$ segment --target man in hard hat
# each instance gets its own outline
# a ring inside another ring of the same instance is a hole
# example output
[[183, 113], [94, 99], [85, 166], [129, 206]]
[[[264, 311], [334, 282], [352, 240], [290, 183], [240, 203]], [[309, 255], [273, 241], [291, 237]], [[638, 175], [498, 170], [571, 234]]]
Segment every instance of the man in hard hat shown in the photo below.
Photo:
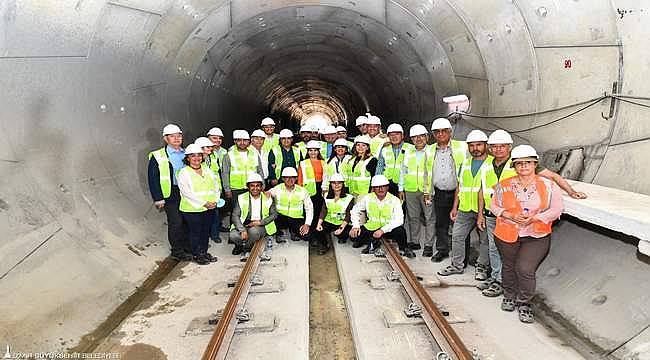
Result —
[[[432, 262], [440, 262], [449, 256], [449, 233], [450, 219], [449, 215], [452, 209], [458, 182], [457, 177], [461, 167], [467, 156], [467, 144], [463, 141], [451, 139], [452, 135], [452, 126], [447, 118], [437, 118], [432, 122], [431, 129], [434, 142], [430, 147], [430, 151], [433, 157], [433, 166], [431, 170], [432, 189], [430, 192], [433, 197], [435, 218], [435, 252], [431, 258]], [[422, 256], [429, 256], [429, 249], [425, 248]]]
[[276, 122], [271, 118], [266, 116], [261, 122], [261, 127], [265, 135], [265, 139], [263, 147], [265, 152], [268, 154], [274, 146], [279, 146], [279, 134], [274, 133], [276, 126]]
[[224, 191], [224, 196], [227, 202], [223, 209], [222, 226], [230, 228], [230, 215], [232, 210], [233, 202], [239, 195], [247, 191], [246, 182], [248, 174], [253, 173], [257, 173], [263, 177], [262, 165], [258, 157], [250, 147], [250, 138], [249, 133], [245, 130], [233, 130], [233, 137], [235, 144], [223, 159], [221, 172], [222, 176], [222, 184]]
[[389, 192], [395, 196], [399, 196], [399, 179], [405, 152], [413, 147], [413, 145], [404, 142], [404, 134], [402, 126], [399, 124], [393, 123], [388, 126], [387, 133], [391, 146], [386, 146], [381, 149], [379, 153], [376, 175], [384, 174], [389, 181]]
[[[366, 248], [361, 252], [366, 254], [373, 252], [380, 247], [380, 240], [384, 237], [388, 237], [397, 242], [400, 252], [404, 256], [411, 258], [416, 256], [407, 245], [406, 234], [403, 226], [404, 222], [404, 216], [401, 201], [396, 197], [388, 192], [389, 181], [384, 175], [375, 175], [371, 181], [372, 192], [366, 196], [361, 197], [359, 201], [353, 207], [351, 213], [351, 218], [352, 228], [349, 233], [351, 238], [358, 242], [367, 244]], [[362, 223], [362, 213], [365, 213], [365, 222]]]
[[263, 178], [266, 180], [269, 174], [268, 169], [268, 162], [269, 150], [267, 150], [265, 146], [267, 138], [265, 132], [259, 129], [255, 129], [251, 135], [251, 148], [255, 153], [259, 157], [262, 168], [263, 174]]
[[321, 143], [321, 150], [320, 148], [321, 156], [326, 160], [332, 156], [333, 152], [334, 143], [338, 136], [337, 135], [336, 128], [331, 125], [327, 125], [321, 132], [323, 139]]
[[337, 138], [346, 140], [348, 147], [349, 150], [352, 150], [354, 143], [351, 141], [347, 139], [347, 129], [343, 126], [337, 126], [336, 128], [337, 134]]
[[273, 147], [268, 157], [269, 170], [269, 181], [271, 186], [277, 185], [281, 177], [282, 170], [287, 167], [296, 168], [302, 159], [300, 150], [297, 146], [293, 145], [293, 132], [288, 129], [281, 130], [279, 135], [280, 139], [280, 146]]
[[180, 198], [180, 193], [175, 173], [185, 166], [183, 162], [185, 155], [182, 146], [183, 137], [181, 129], [177, 125], [169, 124], [163, 128], [162, 135], [166, 146], [149, 153], [148, 174], [148, 185], [155, 206], [159, 209], [164, 209], [167, 217], [168, 231], [168, 239], [171, 249], [171, 257], [177, 260], [189, 261], [193, 259], [183, 220], [179, 210]]
[[310, 125], [304, 124], [300, 127], [299, 134], [301, 141], [297, 143], [296, 144], [301, 153], [301, 157], [305, 158], [307, 155], [306, 143], [311, 140], [312, 126]]
[[230, 233], [230, 239], [235, 245], [232, 254], [235, 255], [243, 254], [241, 261], [246, 261], [253, 246], [258, 240], [276, 233], [276, 226], [274, 221], [277, 215], [275, 203], [274, 199], [269, 195], [263, 193], [264, 186], [264, 182], [261, 176], [256, 173], [250, 173], [247, 179], [247, 187], [248, 191], [238, 196], [232, 212], [232, 225]]
[[222, 147], [223, 139], [224, 135], [221, 129], [217, 127], [213, 127], [208, 131], [207, 136], [212, 142], [214, 144], [212, 153], [211, 158], [216, 159], [218, 165], [220, 168], [224, 157], [228, 150]]
[[[468, 235], [477, 225], [479, 207], [478, 206], [478, 194], [481, 187], [481, 168], [488, 169], [491, 165], [493, 157], [487, 153], [487, 144], [488, 138], [486, 134], [479, 130], [472, 130], [467, 136], [466, 141], [471, 157], [467, 158], [461, 166], [458, 179], [459, 183], [455, 193], [454, 203], [449, 217], [454, 221], [452, 236], [451, 264], [437, 273], [442, 276], [446, 276], [463, 273], [467, 252]], [[479, 256], [475, 269], [475, 279], [481, 281], [487, 280], [488, 275], [488, 268], [489, 264], [487, 240], [485, 231], [479, 231]]]
[[387, 136], [381, 132], [381, 119], [374, 115], [367, 113], [367, 134], [370, 139], [370, 152], [376, 159], [379, 155], [379, 151], [381, 150], [388, 140]]
[[361, 115], [356, 118], [355, 125], [360, 133], [356, 136], [359, 136], [366, 135], [367, 131], [367, 123], [368, 119], [365, 115]]
[[312, 222], [314, 214], [313, 204], [306, 189], [296, 184], [298, 174], [296, 168], [288, 168], [282, 170], [283, 183], [277, 185], [270, 190], [275, 200], [278, 214], [275, 223], [281, 235], [275, 240], [279, 243], [286, 242], [289, 237], [296, 241], [303, 240], [310, 241], [310, 225]]
[[425, 251], [422, 256], [430, 256], [435, 234], [434, 215], [433, 203], [430, 195], [431, 169], [433, 165], [433, 158], [427, 145], [428, 131], [423, 125], [417, 124], [410, 127], [409, 134], [413, 145], [405, 150], [398, 180], [399, 197], [405, 201], [410, 235], [410, 243], [408, 244], [411, 249], [417, 250], [424, 246]]

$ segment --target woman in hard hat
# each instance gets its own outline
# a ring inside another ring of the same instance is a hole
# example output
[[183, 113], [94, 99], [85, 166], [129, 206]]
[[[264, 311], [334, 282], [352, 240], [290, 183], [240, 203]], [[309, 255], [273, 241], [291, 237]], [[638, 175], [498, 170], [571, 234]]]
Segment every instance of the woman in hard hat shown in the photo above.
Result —
[[[322, 195], [322, 185], [325, 163], [320, 152], [321, 148], [320, 142], [312, 140], [306, 144], [307, 152], [307, 158], [301, 161], [298, 168], [298, 184], [306, 189], [309, 194], [313, 205], [316, 211], [320, 210], [324, 201]], [[316, 227], [317, 219], [315, 216], [310, 226], [312, 232], [314, 232]]]
[[331, 157], [326, 160], [325, 169], [323, 178], [322, 189], [325, 197], [327, 195], [329, 188], [329, 182], [331, 177], [335, 174], [339, 174], [343, 175], [345, 182], [344, 186], [348, 187], [347, 179], [345, 179], [346, 169], [348, 162], [352, 157], [348, 152], [348, 145], [346, 139], [337, 139], [334, 143], [334, 151]]
[[329, 188], [324, 203], [321, 208], [316, 227], [316, 231], [320, 236], [322, 240], [320, 246], [319, 253], [324, 254], [328, 248], [327, 238], [323, 235], [330, 234], [337, 239], [338, 243], [346, 243], [351, 228], [350, 223], [350, 212], [353, 206], [353, 196], [347, 193], [344, 186], [344, 177], [339, 173], [334, 173], [329, 180]]
[[500, 181], [496, 186], [490, 209], [497, 217], [494, 233], [497, 247], [501, 256], [502, 264], [502, 282], [504, 297], [500, 308], [505, 311], [514, 311], [517, 307], [520, 321], [526, 323], [534, 323], [534, 316], [531, 306], [531, 301], [535, 294], [537, 269], [549, 251], [553, 220], [558, 219], [563, 209], [563, 202], [560, 189], [554, 182], [535, 174], [535, 169], [538, 163], [538, 156], [534, 148], [528, 145], [520, 145], [512, 149], [511, 158], [517, 176]]
[[177, 177], [181, 198], [179, 209], [188, 226], [188, 236], [194, 261], [200, 265], [205, 265], [218, 260], [207, 252], [210, 228], [213, 222], [215, 209], [220, 196], [220, 191], [215, 174], [203, 163], [203, 150], [196, 144], [189, 144], [185, 150], [185, 157], [184, 162], [186, 166], [179, 171]]
[[[220, 164], [214, 156], [213, 150], [214, 144], [208, 137], [200, 137], [195, 140], [194, 144], [198, 145], [203, 150], [203, 159], [204, 163], [213, 173], [219, 189], [221, 192]], [[220, 237], [220, 227], [221, 221], [218, 207], [215, 209], [213, 222], [210, 229], [210, 237], [214, 242], [219, 243], [221, 242]]]
[[375, 172], [378, 163], [376, 158], [374, 158], [370, 152], [370, 138], [366, 135], [356, 137], [355, 142], [355, 152], [354, 157], [349, 160], [346, 169], [350, 192], [356, 199], [360, 196], [370, 193], [370, 184], [372, 176]]

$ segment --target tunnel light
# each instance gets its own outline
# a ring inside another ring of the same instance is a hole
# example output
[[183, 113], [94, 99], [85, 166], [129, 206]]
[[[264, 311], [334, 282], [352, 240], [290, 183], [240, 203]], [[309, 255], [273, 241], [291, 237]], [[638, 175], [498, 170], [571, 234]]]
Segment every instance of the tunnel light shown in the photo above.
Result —
[[448, 105], [448, 110], [450, 113], [455, 112], [466, 112], [469, 110], [470, 102], [468, 96], [463, 94], [456, 95], [447, 97], [443, 97], [443, 102]]

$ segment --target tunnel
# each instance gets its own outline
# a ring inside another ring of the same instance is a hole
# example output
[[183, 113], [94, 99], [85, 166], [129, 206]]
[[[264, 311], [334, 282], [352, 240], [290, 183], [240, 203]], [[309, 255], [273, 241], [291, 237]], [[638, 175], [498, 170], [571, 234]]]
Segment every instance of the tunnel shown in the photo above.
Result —
[[[0, 230], [0, 287], [3, 297], [0, 313], [0, 338], [20, 348], [65, 349], [77, 343], [133, 292], [167, 252], [165, 218], [152, 205], [146, 182], [147, 153], [162, 145], [160, 129], [169, 122], [181, 125], [187, 142], [205, 133], [210, 127], [221, 126], [229, 144], [231, 131], [238, 128], [255, 129], [263, 117], [271, 116], [284, 128], [297, 129], [304, 120], [317, 114], [354, 132], [354, 118], [368, 112], [379, 116], [383, 123], [430, 124], [436, 117], [451, 115], [458, 139], [474, 128], [490, 131], [502, 127], [516, 136], [516, 142], [536, 144], [546, 166], [579, 181], [650, 195], [650, 171], [646, 165], [650, 130], [644, 98], [650, 93], [647, 75], [650, 8], [634, 0], [493, 0], [333, 0], [329, 1], [245, 0], [5, 0], [0, 2], [0, 122], [5, 140], [0, 143]], [[647, 291], [649, 284], [616, 282], [618, 294], [628, 292], [630, 298], [611, 296], [611, 307], [629, 305], [615, 327], [603, 331], [603, 319], [590, 323], [596, 309], [583, 312], [577, 303], [565, 314], [598, 345], [611, 350], [637, 335], [648, 337]], [[647, 279], [647, 267], [634, 256], [636, 248], [615, 240], [603, 240], [595, 263], [633, 269], [636, 280]], [[463, 93], [471, 102], [463, 115], [442, 99]], [[609, 246], [617, 246], [617, 261], [608, 262]], [[614, 94], [627, 96], [627, 102], [610, 97]]]

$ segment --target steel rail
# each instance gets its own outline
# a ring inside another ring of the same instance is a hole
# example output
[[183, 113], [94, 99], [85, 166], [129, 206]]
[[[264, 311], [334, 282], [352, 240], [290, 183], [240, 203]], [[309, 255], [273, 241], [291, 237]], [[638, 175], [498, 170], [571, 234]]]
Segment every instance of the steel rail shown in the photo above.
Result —
[[251, 285], [250, 280], [260, 261], [260, 256], [262, 249], [265, 245], [265, 241], [260, 240], [255, 243], [239, 277], [239, 278], [218, 322], [215, 330], [207, 346], [202, 358], [204, 360], [222, 360], [226, 357], [237, 323], [236, 312], [243, 307], [249, 292]]
[[460, 338], [443, 316], [434, 302], [405, 262], [394, 247], [387, 240], [383, 239], [382, 241], [387, 257], [389, 263], [393, 269], [401, 273], [400, 280], [406, 291], [413, 301], [418, 303], [426, 311], [422, 313], [422, 318], [430, 331], [434, 339], [443, 351], [449, 354], [452, 359], [465, 360], [473, 360], [472, 356]]

